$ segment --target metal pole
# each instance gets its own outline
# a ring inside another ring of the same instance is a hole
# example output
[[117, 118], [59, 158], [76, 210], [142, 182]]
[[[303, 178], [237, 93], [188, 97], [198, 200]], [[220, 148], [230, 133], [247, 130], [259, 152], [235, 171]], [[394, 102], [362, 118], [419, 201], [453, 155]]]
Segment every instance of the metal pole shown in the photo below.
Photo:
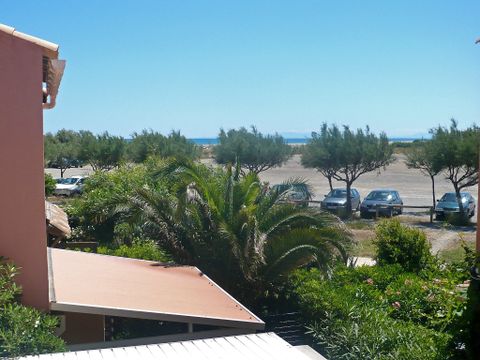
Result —
[[[480, 255], [480, 234], [479, 230], [480, 220], [480, 181], [477, 185], [477, 209], [476, 207], [477, 213], [477, 218], [476, 237], [476, 249], [477, 255]], [[479, 157], [479, 167], [478, 171], [479, 181], [480, 179], [480, 155]], [[479, 149], [479, 155], [480, 153], [480, 147]]]

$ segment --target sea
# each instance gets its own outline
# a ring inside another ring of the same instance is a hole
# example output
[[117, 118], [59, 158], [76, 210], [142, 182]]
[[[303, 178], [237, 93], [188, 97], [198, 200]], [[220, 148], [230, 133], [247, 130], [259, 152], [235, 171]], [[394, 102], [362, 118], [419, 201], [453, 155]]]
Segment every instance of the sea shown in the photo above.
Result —
[[[218, 138], [190, 138], [189, 140], [193, 142], [198, 145], [214, 145], [218, 144], [219, 140]], [[308, 143], [309, 139], [311, 138], [285, 138], [286, 143], [291, 144], [296, 144], [300, 145]], [[392, 142], [412, 142], [412, 141], [420, 139], [421, 138], [415, 137], [416, 138], [402, 137], [394, 137], [389, 139], [391, 143]]]

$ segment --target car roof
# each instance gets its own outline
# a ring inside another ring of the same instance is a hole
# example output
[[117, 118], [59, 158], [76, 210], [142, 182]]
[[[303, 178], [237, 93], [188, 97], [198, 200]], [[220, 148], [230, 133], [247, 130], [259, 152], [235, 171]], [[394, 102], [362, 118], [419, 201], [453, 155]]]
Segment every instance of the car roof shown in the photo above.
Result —
[[[460, 192], [461, 195], [470, 195], [471, 197], [471, 194], [467, 192]], [[456, 195], [456, 193], [454, 192], [447, 192], [442, 196], [449, 194]]]
[[398, 190], [392, 189], [375, 189], [370, 191], [371, 192], [382, 192], [380, 191], [386, 192], [384, 191], [393, 192], [398, 192]]

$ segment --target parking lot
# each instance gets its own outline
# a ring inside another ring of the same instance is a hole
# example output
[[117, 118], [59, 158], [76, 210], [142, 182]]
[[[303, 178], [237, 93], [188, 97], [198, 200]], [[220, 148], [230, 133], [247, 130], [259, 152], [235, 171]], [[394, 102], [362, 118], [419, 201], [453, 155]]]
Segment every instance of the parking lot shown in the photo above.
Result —
[[[362, 200], [372, 189], [383, 188], [388, 188], [398, 190], [405, 205], [422, 206], [432, 206], [432, 195], [430, 178], [422, 175], [418, 170], [407, 168], [404, 162], [404, 155], [396, 155], [397, 159], [395, 162], [379, 173], [374, 172], [362, 175], [353, 185], [360, 193]], [[314, 200], [321, 200], [329, 191], [328, 181], [319, 173], [313, 169], [307, 169], [302, 167], [299, 155], [294, 155], [283, 167], [271, 169], [261, 174], [262, 180], [267, 181], [272, 185], [279, 183], [291, 177], [298, 177], [306, 179], [312, 185], [315, 195]], [[435, 185], [437, 198], [440, 198], [444, 192], [453, 192], [453, 186], [442, 175], [437, 176]], [[476, 199], [476, 187], [464, 190], [469, 191]], [[410, 209], [405, 209], [405, 212], [411, 213], [428, 210]], [[334, 182], [334, 187], [345, 187], [345, 184], [341, 182]]]

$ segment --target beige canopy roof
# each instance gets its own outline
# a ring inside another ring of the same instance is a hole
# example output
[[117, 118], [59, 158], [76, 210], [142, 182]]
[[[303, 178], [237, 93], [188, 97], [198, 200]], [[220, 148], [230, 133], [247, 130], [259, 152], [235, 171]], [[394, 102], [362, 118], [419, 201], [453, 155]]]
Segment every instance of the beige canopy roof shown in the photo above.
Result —
[[205, 275], [197, 267], [187, 266], [172, 266], [155, 262], [58, 249], [49, 248], [49, 277], [51, 310], [159, 320], [221, 326], [246, 329], [263, 329], [263, 322]]
[[67, 237], [71, 235], [71, 229], [68, 222], [68, 217], [66, 213], [58, 206], [47, 201], [45, 201], [45, 213], [47, 225], [47, 232], [53, 236], [62, 238]]

